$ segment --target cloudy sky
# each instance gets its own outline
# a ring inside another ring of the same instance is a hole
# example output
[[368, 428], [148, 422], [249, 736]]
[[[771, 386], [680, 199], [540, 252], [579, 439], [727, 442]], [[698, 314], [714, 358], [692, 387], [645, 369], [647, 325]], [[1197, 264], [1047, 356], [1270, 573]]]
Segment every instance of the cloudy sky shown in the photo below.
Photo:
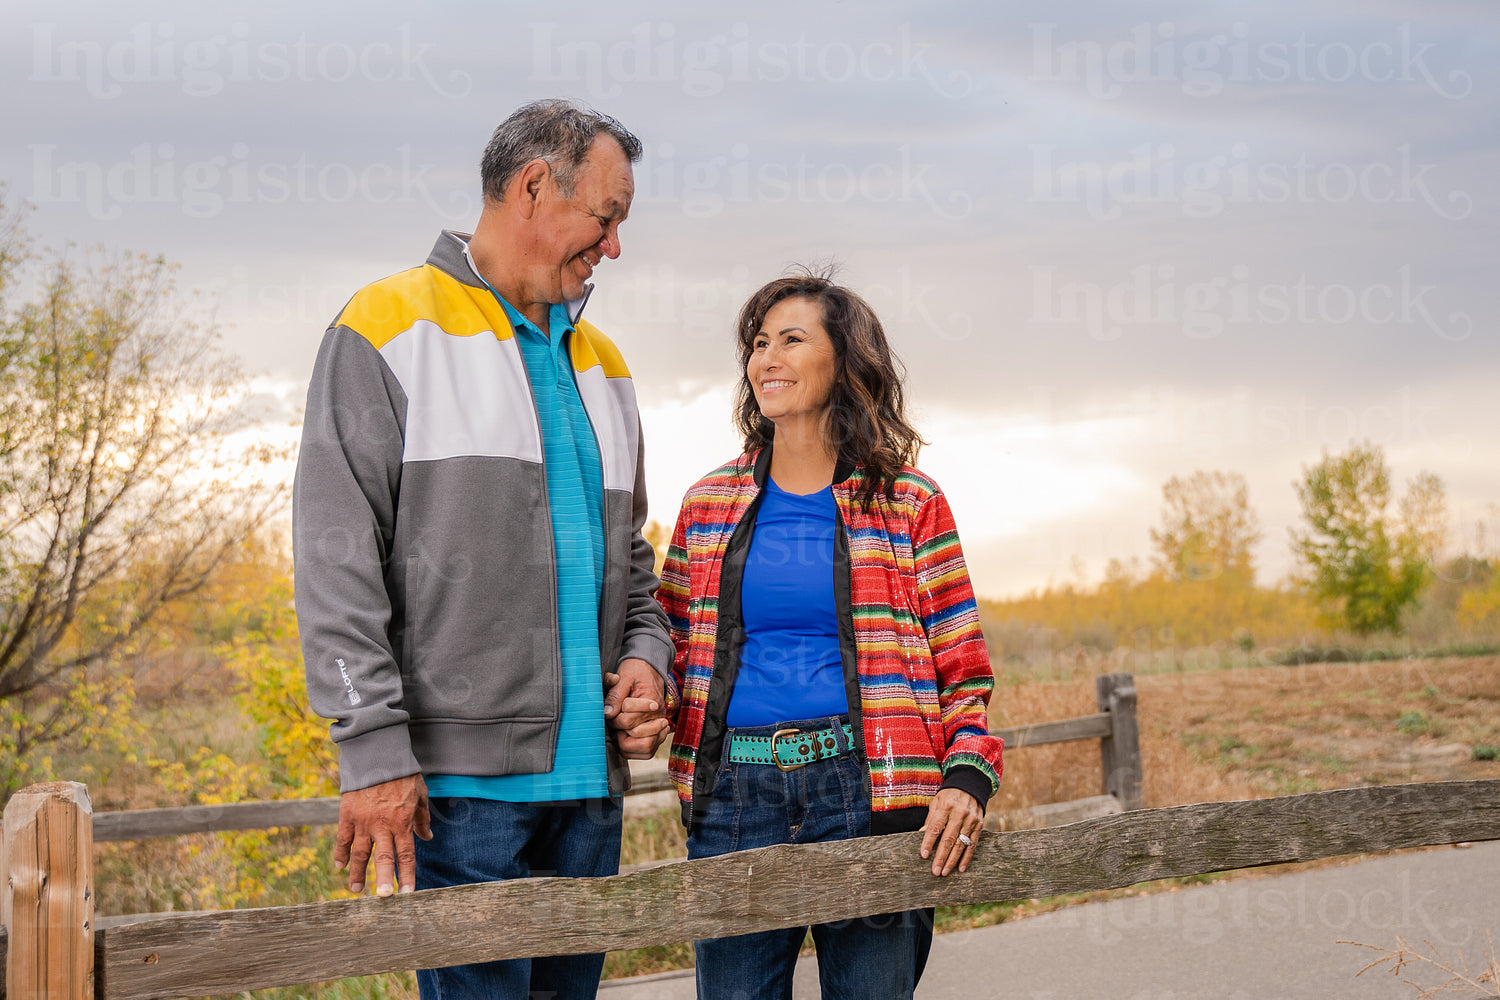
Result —
[[1266, 534], [1258, 554], [1264, 580], [1292, 569], [1286, 537], [1298, 514], [1292, 483], [1303, 466], [1361, 439], [1383, 446], [1398, 479], [1432, 470], [1448, 485], [1454, 547], [1473, 547], [1476, 522], [1498, 523], [1500, 449], [1494, 392], [1500, 384], [1500, 7], [1491, 0], [1335, 3], [766, 3], [724, 16], [690, 3], [533, 6], [362, 4], [358, 18], [304, 4], [210, 5], [12, 3], [0, 11], [0, 74], [5, 94], [0, 175], [44, 241], [159, 252], [182, 265], [182, 283], [214, 294], [226, 338], [283, 422], [297, 413], [321, 331], [360, 284], [422, 262], [441, 227], [468, 230], [479, 211], [477, 156], [494, 125], [521, 102], [543, 96], [578, 97], [623, 120], [646, 144], [622, 258], [600, 268], [588, 315], [625, 350], [645, 407], [650, 485], [657, 519], [670, 520], [685, 486], [736, 450], [728, 425], [732, 316], [748, 292], [795, 262], [838, 261], [844, 280], [874, 302], [910, 369], [909, 394], [929, 446], [921, 463], [950, 494], [980, 593], [996, 596], [1099, 573], [1109, 558], [1146, 557], [1165, 479], [1205, 468], [1243, 473]]

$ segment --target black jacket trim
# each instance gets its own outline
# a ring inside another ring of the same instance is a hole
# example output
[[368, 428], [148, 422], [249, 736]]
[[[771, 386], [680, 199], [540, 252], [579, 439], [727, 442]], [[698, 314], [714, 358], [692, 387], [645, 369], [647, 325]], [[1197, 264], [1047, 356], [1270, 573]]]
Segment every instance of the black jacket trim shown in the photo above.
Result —
[[[721, 765], [727, 713], [740, 662], [740, 653], [745, 637], [741, 596], [742, 578], [754, 531], [757, 512], [764, 496], [763, 490], [750, 503], [733, 532], [722, 559], [717, 614], [718, 618], [713, 672], [705, 705], [703, 725], [695, 758], [692, 797], [682, 808], [684, 825], [690, 832], [703, 817]], [[759, 485], [765, 481], [758, 461], [755, 479]], [[769, 448], [761, 452], [768, 469]]]
[[928, 809], [925, 805], [891, 810], [877, 811], [871, 810], [870, 825], [870, 835], [875, 836], [916, 831], [923, 828], [928, 815]]
[[966, 764], [957, 764], [949, 768], [939, 789], [956, 788], [969, 794], [978, 802], [981, 812], [985, 811], [987, 802], [994, 789], [988, 776], [979, 768]]

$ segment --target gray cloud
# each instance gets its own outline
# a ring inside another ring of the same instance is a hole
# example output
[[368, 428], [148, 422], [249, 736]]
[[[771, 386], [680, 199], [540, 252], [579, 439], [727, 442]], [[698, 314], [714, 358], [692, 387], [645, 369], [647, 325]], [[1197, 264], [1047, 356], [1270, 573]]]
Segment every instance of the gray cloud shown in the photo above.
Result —
[[[1472, 504], [1500, 494], [1500, 478], [1453, 449], [1464, 428], [1494, 428], [1483, 392], [1456, 392], [1500, 377], [1493, 253], [1500, 158], [1497, 21], [1489, 4], [1383, 2], [1335, 19], [1288, 1], [1249, 6], [971, 3], [830, 6], [784, 3], [726, 16], [695, 5], [617, 6], [587, 20], [547, 14], [520, 20], [484, 5], [418, 20], [396, 3], [367, 5], [357, 19], [287, 4], [235, 15], [137, 2], [66, 11], [43, 3], [8, 5], [0, 20], [0, 79], [8, 95], [0, 170], [12, 197], [37, 202], [32, 224], [49, 244], [100, 243], [164, 253], [183, 264], [183, 282], [216, 292], [230, 343], [250, 368], [301, 382], [325, 324], [360, 284], [421, 261], [440, 227], [465, 228], [477, 214], [477, 155], [495, 122], [524, 100], [555, 93], [584, 99], [617, 116], [647, 142], [623, 258], [601, 267], [590, 315], [622, 342], [649, 404], [680, 400], [733, 377], [728, 330], [744, 294], [791, 263], [833, 258], [878, 307], [911, 370], [911, 398], [931, 411], [1063, 423], [1114, 411], [1157, 415], [1135, 466], [1144, 487], [1124, 521], [1150, 522], [1155, 483], [1184, 457], [1288, 480], [1344, 427], [1417, 455], [1425, 448]], [[1034, 545], [1043, 563], [1087, 532], [1086, 522]], [[1161, 420], [1209, 420], [1203, 433], [1166, 435]], [[1401, 423], [1401, 407], [1422, 411], [1419, 429]]]

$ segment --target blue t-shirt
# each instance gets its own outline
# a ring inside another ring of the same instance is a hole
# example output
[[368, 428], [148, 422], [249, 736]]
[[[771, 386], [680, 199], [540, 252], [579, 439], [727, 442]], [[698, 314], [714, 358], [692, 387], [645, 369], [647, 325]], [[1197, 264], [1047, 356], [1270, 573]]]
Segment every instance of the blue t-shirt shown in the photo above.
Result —
[[768, 477], [743, 575], [741, 606], [746, 635], [726, 721], [730, 727], [764, 726], [786, 721], [843, 715], [848, 709], [842, 667], [833, 581], [837, 509], [830, 487], [809, 495], [787, 494]]

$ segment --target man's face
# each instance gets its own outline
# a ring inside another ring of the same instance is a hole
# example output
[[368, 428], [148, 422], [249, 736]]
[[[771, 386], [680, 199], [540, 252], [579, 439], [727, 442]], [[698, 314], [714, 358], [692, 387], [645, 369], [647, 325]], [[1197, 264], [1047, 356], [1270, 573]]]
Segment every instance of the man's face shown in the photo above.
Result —
[[536, 239], [532, 247], [529, 290], [532, 300], [556, 304], [583, 295], [584, 285], [602, 259], [620, 256], [619, 226], [627, 217], [634, 191], [632, 166], [617, 141], [604, 134], [596, 138], [586, 159], [576, 170], [573, 197], [565, 197], [552, 177], [543, 182], [547, 190], [538, 207]]

